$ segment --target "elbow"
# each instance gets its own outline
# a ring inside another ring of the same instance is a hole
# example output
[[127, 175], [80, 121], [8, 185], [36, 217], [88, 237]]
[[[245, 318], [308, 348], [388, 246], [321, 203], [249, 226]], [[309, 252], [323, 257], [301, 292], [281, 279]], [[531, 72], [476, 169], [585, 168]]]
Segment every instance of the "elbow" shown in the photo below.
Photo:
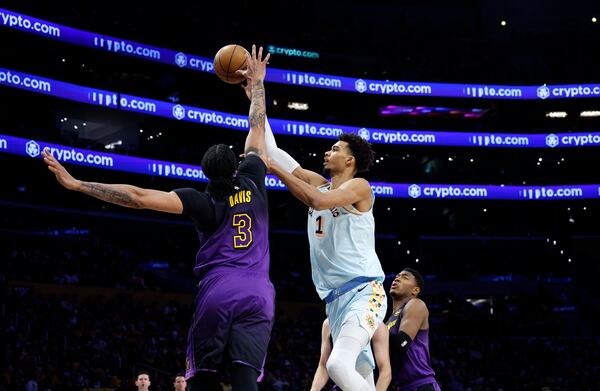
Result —
[[379, 377], [387, 381], [391, 381], [392, 375], [390, 366], [385, 367], [387, 368], [381, 369]]
[[388, 385], [391, 383], [392, 378], [391, 367], [386, 367], [388, 368], [380, 368], [379, 372], [378, 383], [380, 383]]
[[146, 203], [144, 199], [142, 196], [136, 195], [132, 195], [134, 196], [131, 196], [129, 204], [127, 206], [134, 209], [148, 209], [150, 208], [147, 202]]

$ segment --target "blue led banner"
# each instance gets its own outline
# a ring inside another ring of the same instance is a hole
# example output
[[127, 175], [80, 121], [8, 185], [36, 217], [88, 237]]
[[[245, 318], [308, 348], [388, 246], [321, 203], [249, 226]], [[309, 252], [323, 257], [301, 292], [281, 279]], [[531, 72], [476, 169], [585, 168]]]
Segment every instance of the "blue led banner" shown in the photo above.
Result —
[[[302, 137], [336, 139], [342, 132], [355, 133], [375, 144], [447, 146], [501, 148], [546, 148], [594, 146], [600, 145], [600, 132], [543, 134], [501, 134], [404, 130], [391, 130], [285, 120], [273, 118], [269, 120], [274, 133]], [[84, 103], [150, 115], [244, 131], [248, 129], [248, 119], [246, 115], [239, 115], [190, 106], [177, 104], [62, 82], [0, 67], [0, 85], [31, 91]]]
[[[375, 144], [414, 145], [447, 146], [502, 148], [546, 148], [594, 146], [600, 145], [600, 132], [543, 134], [503, 134], [404, 130], [391, 130], [275, 119], [269, 119], [274, 133], [286, 135], [335, 139], [343, 132], [356, 133]], [[248, 130], [248, 120], [246, 115], [239, 115], [130, 95], [62, 82], [0, 67], [0, 85], [7, 86], [90, 104], [168, 118], [193, 122], [237, 130]]]
[[[309, 87], [370, 94], [408, 96], [466, 98], [502, 99], [515, 100], [587, 98], [600, 97], [600, 84], [521, 86], [413, 82], [372, 80], [270, 68], [265, 79], [270, 82]], [[204, 57], [148, 45], [109, 36], [84, 31], [35, 18], [8, 10], [0, 8], [0, 25], [57, 40], [101, 50], [127, 55], [147, 60], [205, 72], [213, 72], [212, 59]]]
[[165, 49], [95, 33], [85, 31], [35, 18], [0, 8], [0, 25], [64, 42], [131, 56], [162, 63], [184, 67], [206, 72], [212, 72], [213, 68], [212, 60], [205, 58]]
[[[200, 166], [141, 158], [101, 152], [76, 148], [0, 134], [0, 153], [5, 153], [39, 159], [42, 150], [48, 148], [59, 161], [66, 163], [124, 172], [174, 178], [199, 182], [207, 182]], [[467, 185], [427, 184], [402, 184], [371, 182], [372, 188], [377, 197], [396, 198], [458, 199], [521, 200], [552, 200], [593, 199], [600, 198], [600, 185], [524, 186], [489, 186]], [[267, 188], [273, 190], [285, 190], [283, 183], [274, 176], [268, 175], [265, 181]]]
[[320, 56], [318, 52], [310, 51], [294, 48], [288, 48], [272, 45], [268, 45], [267, 50], [272, 56], [279, 55], [283, 55], [291, 57], [296, 57], [314, 59], [319, 59]]
[[75, 101], [115, 108], [119, 107], [117, 99], [118, 94], [113, 92], [88, 87], [84, 87], [69, 83], [54, 80], [36, 76], [3, 68], [0, 68], [0, 85], [11, 87]]

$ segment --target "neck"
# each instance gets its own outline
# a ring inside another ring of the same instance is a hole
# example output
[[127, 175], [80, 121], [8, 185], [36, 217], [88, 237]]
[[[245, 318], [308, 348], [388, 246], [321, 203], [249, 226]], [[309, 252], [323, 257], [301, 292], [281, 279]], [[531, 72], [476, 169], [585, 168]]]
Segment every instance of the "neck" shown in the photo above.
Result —
[[346, 170], [340, 173], [334, 174], [332, 174], [331, 179], [331, 188], [332, 190], [338, 188], [344, 183], [350, 180], [354, 177], [353, 173]]
[[407, 296], [402, 298], [396, 299], [393, 298], [393, 312], [394, 314], [399, 311], [401, 307], [405, 305], [412, 297], [413, 296]]

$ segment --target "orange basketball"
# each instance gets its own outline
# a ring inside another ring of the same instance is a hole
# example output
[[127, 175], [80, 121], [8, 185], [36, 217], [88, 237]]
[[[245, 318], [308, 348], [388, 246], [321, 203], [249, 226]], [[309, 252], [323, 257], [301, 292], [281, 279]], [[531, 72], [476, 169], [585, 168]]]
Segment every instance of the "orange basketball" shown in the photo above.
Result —
[[214, 70], [217, 76], [226, 83], [233, 84], [239, 84], [245, 79], [235, 73], [235, 71], [246, 68], [246, 56], [249, 52], [241, 46], [235, 44], [231, 44], [221, 48], [216, 54], [214, 60]]

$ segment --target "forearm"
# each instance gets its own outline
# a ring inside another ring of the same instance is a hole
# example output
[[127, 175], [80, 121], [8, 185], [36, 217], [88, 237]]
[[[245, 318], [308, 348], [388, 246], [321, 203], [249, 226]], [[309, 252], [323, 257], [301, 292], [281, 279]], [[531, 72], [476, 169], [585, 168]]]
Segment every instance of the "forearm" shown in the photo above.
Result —
[[311, 387], [311, 391], [319, 391], [323, 389], [327, 383], [329, 379], [329, 377], [325, 366], [320, 364], [314, 376], [313, 381]]
[[101, 200], [122, 206], [132, 208], [142, 208], [142, 205], [139, 199], [143, 189], [130, 185], [108, 184], [89, 182], [80, 181], [79, 185], [76, 190], [85, 194], [92, 196]]
[[380, 368], [379, 373], [379, 374], [376, 385], [376, 391], [386, 391], [388, 388], [391, 381], [392, 376], [391, 375], [391, 369], [392, 368], [389, 367], [385, 368]]
[[279, 149], [278, 147], [268, 119], [269, 118], [265, 117], [265, 142], [267, 150], [270, 156], [272, 156], [275, 151]]
[[263, 80], [255, 80], [252, 90], [252, 99], [251, 103], [249, 116], [250, 126], [253, 128], [259, 128], [263, 130], [263, 133], [265, 128], [266, 110], [265, 92]]
[[320, 205], [319, 201], [322, 195], [322, 193], [315, 187], [307, 183], [281, 168], [281, 167], [274, 165], [272, 168], [274, 174], [278, 176], [281, 181], [285, 184], [290, 192], [303, 203], [312, 208], [319, 209]]
[[253, 82], [252, 94], [252, 98], [249, 112], [250, 132], [246, 140], [245, 151], [248, 152], [252, 151], [261, 155], [265, 153], [265, 129], [266, 113], [265, 92], [263, 80], [260, 79]]

